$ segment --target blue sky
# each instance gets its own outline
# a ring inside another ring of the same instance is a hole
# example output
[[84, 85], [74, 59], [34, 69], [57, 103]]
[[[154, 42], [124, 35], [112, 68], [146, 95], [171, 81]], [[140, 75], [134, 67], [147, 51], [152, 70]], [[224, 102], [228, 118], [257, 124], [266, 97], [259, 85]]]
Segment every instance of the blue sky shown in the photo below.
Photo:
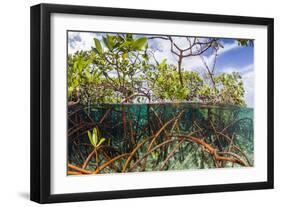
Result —
[[[254, 47], [243, 47], [238, 45], [234, 39], [220, 39], [220, 41], [223, 45], [225, 47], [218, 50], [218, 55], [216, 60], [216, 64], [215, 73], [219, 74], [223, 72], [230, 73], [236, 71], [240, 73], [242, 77], [244, 83], [245, 93], [245, 98], [246, 104], [250, 107], [254, 107]], [[101, 39], [103, 33], [85, 32], [68, 32], [68, 53], [72, 54], [73, 53], [79, 50], [90, 50], [93, 45], [93, 38]], [[169, 64], [177, 64], [177, 57], [170, 52], [170, 42], [166, 40], [158, 39], [149, 40], [149, 47], [154, 48], [154, 52], [156, 59], [160, 62], [165, 58]], [[198, 56], [190, 57], [184, 59], [182, 65], [185, 70], [195, 70], [201, 73], [205, 71], [204, 66], [202, 59], [203, 58], [207, 64], [212, 65], [214, 60], [214, 56], [209, 52], [207, 52], [202, 55], [202, 58]], [[180, 37], [172, 37], [175, 43], [183, 48], [186, 48], [187, 44], [186, 38]]]
[[[248, 106], [253, 107], [254, 105], [254, 47], [249, 46], [247, 47], [237, 46], [224, 53], [220, 54], [217, 60], [216, 66], [216, 70], [220, 72], [229, 72], [236, 71], [240, 73], [243, 79], [245, 91], [245, 99]], [[225, 42], [229, 44], [237, 44], [236, 40], [231, 39], [227, 39], [229, 40], [222, 40]]]

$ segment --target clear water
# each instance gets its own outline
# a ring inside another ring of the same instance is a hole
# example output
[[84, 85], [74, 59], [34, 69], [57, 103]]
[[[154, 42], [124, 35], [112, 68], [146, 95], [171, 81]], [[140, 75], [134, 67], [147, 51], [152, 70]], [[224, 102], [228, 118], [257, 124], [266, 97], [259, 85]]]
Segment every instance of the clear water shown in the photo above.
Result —
[[[200, 104], [182, 103], [164, 103], [162, 104], [98, 104], [86, 106], [78, 106], [68, 111], [68, 161], [79, 166], [91, 151], [87, 134], [87, 130], [91, 130], [95, 127], [98, 128], [100, 136], [106, 138], [106, 144], [112, 148], [107, 151], [110, 157], [114, 157], [124, 153], [129, 153], [143, 140], [156, 134], [160, 133], [155, 141], [155, 145], [160, 144], [175, 134], [182, 134], [186, 135], [192, 132], [198, 131], [194, 135], [212, 146], [219, 152], [233, 152], [247, 162], [250, 166], [254, 166], [254, 137], [253, 108], [230, 106], [212, 106]], [[194, 143], [183, 143], [178, 150], [170, 159], [165, 170], [215, 168], [212, 158], [205, 152], [203, 148]], [[152, 154], [148, 156], [145, 171], [157, 170], [162, 161], [158, 156], [167, 156], [176, 145], [177, 141], [168, 145], [165, 149], [161, 147]], [[147, 145], [144, 145], [137, 153], [137, 159], [147, 152]], [[222, 162], [219, 167], [239, 167], [236, 163]], [[89, 165], [89, 169], [94, 168], [95, 164], [94, 159]], [[139, 171], [143, 169], [137, 167], [133, 170]], [[166, 130], [159, 131], [164, 125]], [[112, 172], [109, 168], [103, 172]], [[233, 148], [234, 144], [239, 150]], [[162, 152], [164, 149], [166, 154]]]

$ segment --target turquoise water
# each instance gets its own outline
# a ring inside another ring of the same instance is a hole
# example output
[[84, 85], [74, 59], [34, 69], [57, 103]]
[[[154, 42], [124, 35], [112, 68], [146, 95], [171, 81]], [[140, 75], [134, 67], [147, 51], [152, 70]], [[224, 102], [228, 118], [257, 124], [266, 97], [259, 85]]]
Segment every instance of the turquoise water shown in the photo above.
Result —
[[[107, 152], [110, 157], [117, 156], [124, 153], [130, 153], [137, 145], [145, 139], [158, 134], [154, 144], [160, 144], [168, 139], [180, 134], [185, 135], [192, 133], [198, 138], [209, 144], [219, 152], [227, 152], [235, 153], [253, 167], [254, 163], [254, 137], [253, 108], [230, 106], [212, 106], [200, 104], [182, 103], [166, 103], [162, 104], [100, 104], [84, 106], [78, 106], [68, 111], [68, 161], [79, 166], [91, 151], [86, 131], [98, 128], [100, 136], [106, 138], [106, 145], [109, 146]], [[213, 162], [208, 153], [204, 152], [204, 148], [192, 143], [187, 142], [180, 146], [167, 165], [166, 170], [173, 169], [188, 169], [213, 168]], [[159, 158], [165, 158], [173, 149], [178, 141], [170, 144], [164, 149], [160, 148], [148, 157], [148, 159], [145, 170], [148, 171], [155, 169], [164, 161]], [[145, 154], [148, 146], [144, 145], [137, 153], [138, 158]], [[219, 167], [235, 167], [237, 164], [222, 162]], [[94, 160], [89, 166], [94, 165]], [[163, 125], [165, 129], [161, 131]], [[136, 167], [136, 171], [141, 170]]]

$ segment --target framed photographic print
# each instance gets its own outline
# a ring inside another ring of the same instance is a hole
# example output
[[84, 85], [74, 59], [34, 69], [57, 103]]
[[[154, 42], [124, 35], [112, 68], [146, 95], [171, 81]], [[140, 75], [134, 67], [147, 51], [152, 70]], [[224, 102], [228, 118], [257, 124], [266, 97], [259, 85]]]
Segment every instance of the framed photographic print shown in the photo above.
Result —
[[31, 6], [31, 200], [42, 203], [126, 198], [260, 189], [271, 189], [273, 185], [273, 19], [267, 18], [185, 13], [160, 11], [46, 4]]

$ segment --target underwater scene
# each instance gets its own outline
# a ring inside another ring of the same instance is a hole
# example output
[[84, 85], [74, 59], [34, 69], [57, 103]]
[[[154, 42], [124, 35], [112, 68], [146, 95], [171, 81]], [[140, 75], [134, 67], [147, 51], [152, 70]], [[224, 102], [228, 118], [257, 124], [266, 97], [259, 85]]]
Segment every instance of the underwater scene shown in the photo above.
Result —
[[[254, 162], [253, 125], [253, 109], [240, 107], [216, 107], [185, 103], [173, 104], [156, 104], [92, 105], [87, 107], [81, 106], [69, 112], [69, 143], [68, 155], [69, 163], [74, 166], [80, 166], [87, 173], [138, 172], [145, 171], [172, 170], [197, 169], [203, 169], [227, 167], [253, 166]], [[91, 142], [89, 142], [89, 137], [93, 137]], [[98, 149], [93, 151], [93, 147]], [[72, 170], [68, 172], [72, 175]]]

